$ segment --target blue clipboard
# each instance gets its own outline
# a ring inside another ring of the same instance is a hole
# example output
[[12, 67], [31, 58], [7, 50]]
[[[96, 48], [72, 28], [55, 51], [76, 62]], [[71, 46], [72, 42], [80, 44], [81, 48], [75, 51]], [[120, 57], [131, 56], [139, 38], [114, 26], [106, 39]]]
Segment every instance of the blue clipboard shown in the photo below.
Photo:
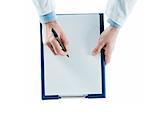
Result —
[[[40, 22], [40, 37], [41, 53], [41, 86], [42, 96], [42, 100], [57, 99], [59, 99], [63, 97], [64, 96], [60, 96], [58, 93], [58, 95], [54, 94], [53, 96], [53, 94], [49, 95], [45, 93], [46, 84], [45, 83], [45, 71], [44, 56], [44, 51], [43, 36], [42, 24]], [[82, 96], [65, 96], [68, 97], [77, 97], [92, 98], [104, 98], [106, 97], [105, 82], [105, 68], [104, 55], [104, 51], [102, 48], [100, 56], [101, 60], [100, 58], [101, 68], [100, 66], [101, 70], [101, 74], [100, 72], [101, 78], [101, 89], [102, 87], [101, 93], [91, 94], [90, 93], [86, 95]], [[101, 34], [104, 30], [104, 17], [103, 13], [100, 13], [99, 16], [100, 33]], [[91, 14], [95, 14], [93, 13], [88, 13]]]

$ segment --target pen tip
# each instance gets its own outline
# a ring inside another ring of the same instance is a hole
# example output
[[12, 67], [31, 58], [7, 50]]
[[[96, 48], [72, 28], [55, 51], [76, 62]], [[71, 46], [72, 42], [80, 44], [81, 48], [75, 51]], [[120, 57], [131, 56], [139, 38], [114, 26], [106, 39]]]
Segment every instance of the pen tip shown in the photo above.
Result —
[[69, 55], [66, 56], [69, 58]]

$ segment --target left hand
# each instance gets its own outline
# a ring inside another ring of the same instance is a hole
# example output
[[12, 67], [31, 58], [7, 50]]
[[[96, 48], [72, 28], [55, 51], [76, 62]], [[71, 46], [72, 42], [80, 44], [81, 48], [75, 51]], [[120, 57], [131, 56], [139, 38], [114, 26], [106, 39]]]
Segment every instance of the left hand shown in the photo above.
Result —
[[104, 51], [105, 57], [105, 64], [108, 64], [110, 61], [112, 53], [116, 40], [117, 36], [119, 32], [119, 28], [115, 28], [110, 26], [107, 28], [106, 28], [104, 32], [103, 32], [98, 40], [98, 42], [95, 48], [93, 49], [92, 54], [94, 56], [99, 54], [102, 48], [103, 50], [104, 48], [105, 53]]

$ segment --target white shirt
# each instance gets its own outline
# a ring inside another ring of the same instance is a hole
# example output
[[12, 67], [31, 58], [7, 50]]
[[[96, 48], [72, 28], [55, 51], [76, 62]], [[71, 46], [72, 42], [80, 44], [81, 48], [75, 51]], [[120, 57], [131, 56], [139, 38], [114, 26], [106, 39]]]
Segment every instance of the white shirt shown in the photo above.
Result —
[[[108, 17], [108, 22], [109, 22], [111, 26], [118, 27], [122, 26], [126, 19], [129, 14], [130, 14], [133, 7], [137, 0], [108, 0], [106, 10], [106, 14]], [[38, 12], [40, 19], [42, 23], [46, 23], [51, 21], [55, 19], [56, 19], [55, 9], [55, 5], [54, 0], [33, 0], [34, 3]]]

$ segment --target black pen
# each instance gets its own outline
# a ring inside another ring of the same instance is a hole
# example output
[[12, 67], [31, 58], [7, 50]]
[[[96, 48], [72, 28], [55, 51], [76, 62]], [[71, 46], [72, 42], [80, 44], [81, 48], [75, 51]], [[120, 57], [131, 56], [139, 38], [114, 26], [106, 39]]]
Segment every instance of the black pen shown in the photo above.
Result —
[[[58, 35], [54, 29], [52, 27], [52, 30], [51, 30], [55, 38], [61, 47], [64, 52], [68, 51], [67, 50], [63, 44], [61, 40], [58, 36]], [[66, 56], [69, 57], [68, 53]]]

